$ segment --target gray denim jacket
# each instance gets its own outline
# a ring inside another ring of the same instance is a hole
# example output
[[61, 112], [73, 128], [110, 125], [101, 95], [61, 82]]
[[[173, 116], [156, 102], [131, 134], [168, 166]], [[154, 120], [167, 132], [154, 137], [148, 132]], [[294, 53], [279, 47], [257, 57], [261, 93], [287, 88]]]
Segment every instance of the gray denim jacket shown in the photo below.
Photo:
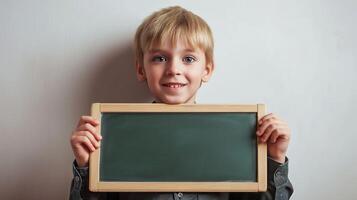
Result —
[[293, 188], [288, 178], [288, 160], [286, 157], [286, 162], [283, 164], [278, 163], [269, 158], [268, 159], [268, 188], [266, 192], [246, 193], [184, 193], [182, 192], [164, 193], [155, 192], [157, 193], [123, 192], [119, 193], [97, 192], [90, 192], [88, 185], [89, 181], [88, 176], [88, 167], [82, 168], [77, 167], [76, 162], [73, 162], [73, 171], [74, 177], [72, 181], [70, 192], [70, 200], [249, 200], [288, 200], [293, 192]]

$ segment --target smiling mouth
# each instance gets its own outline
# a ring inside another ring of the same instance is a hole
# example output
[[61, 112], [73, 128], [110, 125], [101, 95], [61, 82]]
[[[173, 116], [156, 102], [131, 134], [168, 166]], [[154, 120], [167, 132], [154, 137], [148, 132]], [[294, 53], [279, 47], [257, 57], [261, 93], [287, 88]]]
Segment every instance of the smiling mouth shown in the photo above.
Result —
[[178, 83], [166, 83], [162, 84], [163, 86], [171, 88], [180, 88], [185, 86], [188, 84]]

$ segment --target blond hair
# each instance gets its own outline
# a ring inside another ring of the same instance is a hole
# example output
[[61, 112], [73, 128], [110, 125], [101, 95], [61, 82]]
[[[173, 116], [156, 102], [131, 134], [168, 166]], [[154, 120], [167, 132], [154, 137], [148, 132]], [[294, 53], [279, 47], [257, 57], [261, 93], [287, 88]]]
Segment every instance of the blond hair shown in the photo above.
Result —
[[178, 6], [163, 8], [147, 17], [137, 29], [134, 40], [136, 61], [143, 65], [143, 60], [144, 52], [150, 50], [156, 46], [161, 46], [164, 41], [169, 40], [171, 45], [174, 47], [177, 41], [182, 40], [192, 47], [201, 49], [205, 52], [206, 62], [209, 64], [213, 64], [213, 50], [214, 46], [212, 33], [210, 28], [206, 22], [202, 18], [187, 10]]

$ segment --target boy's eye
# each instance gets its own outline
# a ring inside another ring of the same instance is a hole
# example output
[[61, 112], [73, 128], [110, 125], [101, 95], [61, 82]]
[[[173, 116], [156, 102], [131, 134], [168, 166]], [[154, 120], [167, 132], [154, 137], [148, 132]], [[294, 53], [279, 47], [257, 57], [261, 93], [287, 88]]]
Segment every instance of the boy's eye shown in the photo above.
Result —
[[168, 60], [163, 56], [154, 56], [152, 59], [153, 62], [164, 62]]
[[192, 56], [187, 56], [183, 58], [183, 61], [186, 63], [191, 63], [197, 60], [196, 59], [196, 58]]

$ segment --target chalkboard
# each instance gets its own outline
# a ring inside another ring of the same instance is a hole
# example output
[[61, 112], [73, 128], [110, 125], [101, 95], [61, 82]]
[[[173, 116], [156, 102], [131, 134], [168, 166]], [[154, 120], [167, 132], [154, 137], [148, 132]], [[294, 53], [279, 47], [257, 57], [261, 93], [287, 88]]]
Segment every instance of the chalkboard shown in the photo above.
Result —
[[195, 191], [199, 192], [208, 191], [212, 192], [231, 191], [264, 191], [266, 187], [266, 146], [258, 143], [256, 137], [256, 131], [257, 121], [264, 111], [264, 105], [176, 105], [154, 104], [92, 104], [92, 115], [101, 121], [100, 133], [103, 137], [99, 149], [91, 154], [90, 165], [90, 190], [95, 191], [132, 191], [141, 192], [155, 191], [159, 192], [178, 191]]

